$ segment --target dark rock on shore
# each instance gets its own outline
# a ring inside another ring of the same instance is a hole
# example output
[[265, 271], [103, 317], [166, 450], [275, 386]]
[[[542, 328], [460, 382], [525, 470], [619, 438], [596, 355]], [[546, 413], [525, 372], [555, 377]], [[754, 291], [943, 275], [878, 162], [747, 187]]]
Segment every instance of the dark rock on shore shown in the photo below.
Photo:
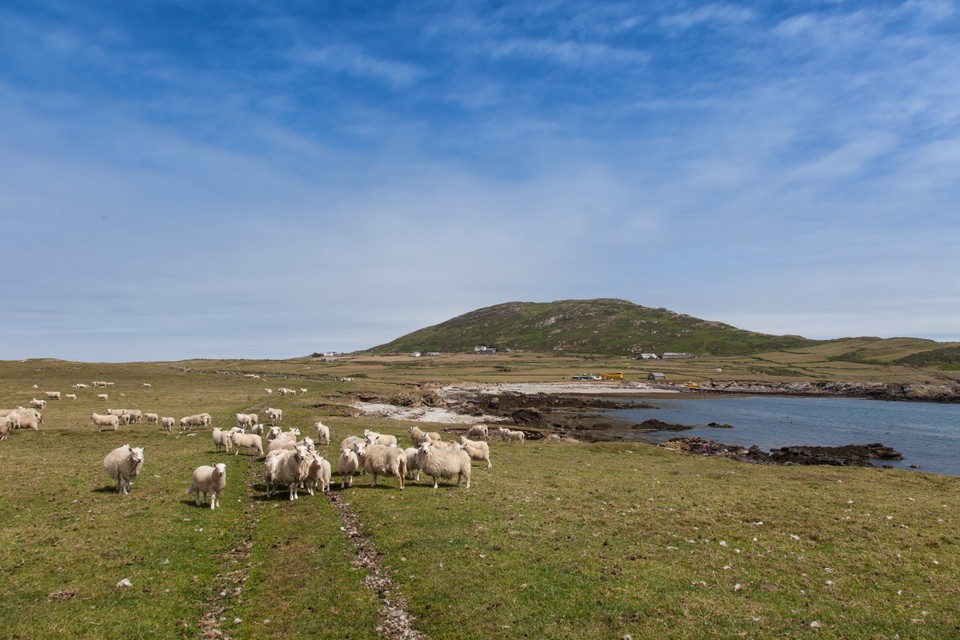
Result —
[[899, 451], [878, 443], [830, 447], [818, 446], [794, 446], [772, 449], [770, 453], [764, 452], [755, 445], [748, 448], [740, 445], [730, 445], [697, 437], [679, 436], [669, 439], [663, 446], [680, 451], [701, 455], [717, 456], [750, 463], [776, 465], [820, 465], [843, 466], [873, 466], [870, 460], [898, 460], [903, 458]]

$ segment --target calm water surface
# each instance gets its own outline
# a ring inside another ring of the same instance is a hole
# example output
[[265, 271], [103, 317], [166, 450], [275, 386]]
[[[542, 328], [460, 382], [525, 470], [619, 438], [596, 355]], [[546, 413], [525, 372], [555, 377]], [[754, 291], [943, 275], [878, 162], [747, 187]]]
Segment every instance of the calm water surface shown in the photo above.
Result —
[[699, 426], [714, 422], [733, 425], [732, 429], [701, 428], [683, 432], [654, 432], [637, 438], [649, 442], [661, 442], [677, 435], [693, 435], [731, 444], [756, 445], [765, 450], [792, 445], [810, 445], [831, 446], [880, 442], [901, 452], [905, 458], [901, 461], [883, 461], [901, 469], [916, 465], [923, 471], [960, 476], [960, 405], [829, 398], [768, 397], [764, 396], [665, 400], [653, 400], [659, 409], [618, 410], [610, 413], [621, 419], [636, 423], [653, 417], [668, 423]]

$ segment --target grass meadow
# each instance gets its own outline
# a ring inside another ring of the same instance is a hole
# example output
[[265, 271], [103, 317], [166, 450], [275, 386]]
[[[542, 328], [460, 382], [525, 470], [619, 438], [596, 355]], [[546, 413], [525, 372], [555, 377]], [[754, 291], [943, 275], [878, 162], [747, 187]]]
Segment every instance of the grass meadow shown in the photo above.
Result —
[[[402, 493], [389, 478], [373, 489], [366, 475], [341, 492], [336, 474], [332, 491], [355, 513], [420, 631], [430, 638], [735, 638], [960, 638], [960, 478], [904, 471], [815, 467], [762, 467], [680, 454], [653, 446], [615, 443], [577, 444], [538, 442], [492, 445], [493, 469], [475, 463], [471, 489], [410, 482]], [[213, 451], [209, 428], [187, 435], [140, 424], [97, 434], [88, 414], [122, 406], [178, 417], [207, 410], [217, 426], [232, 426], [234, 412], [281, 407], [285, 426], [298, 426], [307, 436], [318, 418], [331, 427], [334, 445], [326, 452], [335, 463], [337, 442], [368, 427], [406, 439], [407, 423], [352, 417], [344, 405], [353, 391], [399, 391], [418, 381], [550, 379], [586, 368], [589, 360], [504, 358], [510, 372], [476, 360], [425, 361], [352, 359], [322, 364], [311, 361], [199, 361], [187, 363], [79, 364], [48, 360], [0, 363], [0, 407], [23, 405], [46, 390], [77, 393], [78, 399], [49, 402], [40, 432], [17, 431], [0, 444], [0, 570], [0, 638], [216, 638], [214, 628], [233, 638], [377, 638], [382, 615], [377, 595], [364, 586], [367, 570], [355, 567], [352, 546], [328, 497], [303, 495], [297, 503], [265, 496], [259, 459]], [[101, 464], [104, 454], [125, 443], [146, 448], [144, 469], [128, 496], [117, 495]], [[220, 509], [197, 508], [185, 493], [196, 465], [226, 461], [229, 481]], [[90, 389], [73, 390], [72, 383], [111, 380], [106, 404]], [[308, 387], [308, 394], [282, 398], [263, 389]], [[264, 380], [245, 379], [244, 372], [258, 372]], [[114, 588], [125, 577], [133, 587]]]

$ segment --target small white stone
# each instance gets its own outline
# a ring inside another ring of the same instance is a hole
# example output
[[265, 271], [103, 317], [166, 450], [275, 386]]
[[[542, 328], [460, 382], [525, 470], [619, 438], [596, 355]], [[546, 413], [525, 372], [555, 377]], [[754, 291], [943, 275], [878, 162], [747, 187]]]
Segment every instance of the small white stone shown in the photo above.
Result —
[[125, 578], [121, 580], [115, 585], [115, 588], [129, 588], [133, 586], [130, 580], [126, 578]]

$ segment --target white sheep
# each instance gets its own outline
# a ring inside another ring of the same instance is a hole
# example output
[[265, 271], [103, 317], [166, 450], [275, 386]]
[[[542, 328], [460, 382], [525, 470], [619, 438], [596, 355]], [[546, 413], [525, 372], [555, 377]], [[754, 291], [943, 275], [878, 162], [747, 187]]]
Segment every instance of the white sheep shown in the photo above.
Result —
[[144, 461], [144, 448], [133, 448], [127, 444], [115, 449], [106, 455], [103, 461], [103, 466], [112, 479], [116, 480], [118, 493], [128, 494], [133, 480], [141, 472]]
[[79, 389], [87, 389], [89, 385], [82, 383], [78, 383], [73, 385], [74, 388]]
[[487, 425], [482, 424], [478, 424], [470, 427], [467, 433], [467, 437], [472, 439], [477, 438], [484, 440], [487, 440], [489, 437], [489, 429]]
[[263, 425], [262, 425], [258, 423], [254, 425], [250, 428], [250, 432], [255, 434], [262, 435], [263, 433]]
[[298, 500], [298, 488], [300, 484], [306, 481], [313, 458], [305, 446], [300, 446], [295, 449], [278, 451], [270, 455], [265, 466], [265, 479], [271, 494], [274, 485], [287, 485], [289, 492], [289, 500]]
[[418, 449], [418, 462], [423, 472], [434, 479], [434, 489], [438, 488], [438, 478], [451, 479], [456, 476], [458, 487], [462, 479], [466, 478], [466, 489], [470, 489], [471, 471], [471, 460], [469, 455], [461, 449], [449, 449], [437, 448], [429, 442], [423, 442]]
[[310, 452], [311, 462], [305, 484], [305, 486], [312, 497], [319, 486], [323, 493], [329, 492], [331, 479], [331, 466], [328, 460], [316, 452]]
[[119, 417], [115, 415], [109, 415], [111, 414], [103, 415], [95, 412], [91, 414], [91, 420], [95, 426], [98, 426], [98, 433], [108, 427], [112, 427], [114, 431], [118, 430], [119, 422]]
[[210, 426], [212, 423], [212, 418], [211, 414], [207, 413], [202, 413], [198, 415], [202, 418], [203, 422], [203, 426]]
[[176, 424], [176, 421], [174, 417], [160, 417], [160, 423], [164, 430], [168, 431], [172, 431]]
[[203, 465], [196, 468], [192, 474], [193, 481], [192, 486], [186, 491], [187, 495], [196, 494], [196, 505], [200, 507], [201, 501], [200, 494], [203, 493], [203, 499], [206, 503], [209, 494], [210, 506], [211, 510], [220, 506], [220, 496], [226, 487], [226, 463], [217, 463], [212, 466]]
[[372, 475], [372, 486], [376, 487], [378, 475], [393, 476], [398, 479], [399, 488], [402, 492], [404, 485], [404, 477], [406, 473], [406, 457], [403, 450], [396, 447], [372, 444], [359, 443], [355, 448], [361, 467], [368, 473]]
[[487, 468], [491, 468], [492, 464], [490, 457], [490, 451], [488, 443], [484, 441], [474, 441], [469, 439], [465, 436], [460, 436], [460, 444], [464, 451], [469, 455], [472, 460], [487, 461]]
[[436, 432], [424, 432], [417, 426], [411, 426], [409, 430], [412, 443], [415, 447], [419, 446], [423, 441], [441, 441], [441, 435]]
[[48, 399], [53, 399], [60, 400], [61, 398], [61, 392], [57, 391], [45, 391], [44, 394]]
[[39, 399], [33, 399], [30, 401], [30, 405], [38, 409], [44, 409], [46, 405], [46, 401]]
[[65, 398], [69, 399], [76, 400], [77, 398], [76, 394], [72, 393], [67, 393], [66, 395], [65, 393]]
[[14, 427], [15, 418], [10, 415], [0, 417], [0, 440], [5, 440], [8, 436], [10, 431], [18, 427]]
[[148, 412], [143, 414], [143, 418], [145, 419], [147, 424], [156, 425], [159, 423], [159, 418], [160, 418], [158, 414]]
[[352, 488], [352, 483], [353, 475], [358, 471], [360, 464], [356, 452], [351, 448], [342, 448], [337, 463], [337, 471], [341, 476], [341, 490], [348, 483]]
[[407, 472], [406, 477], [414, 480], [419, 483], [420, 479], [420, 474], [421, 468], [417, 457], [418, 448], [414, 447], [410, 447], [403, 450], [407, 461]]
[[[309, 451], [315, 451], [315, 446], [314, 441], [308, 437], [300, 441], [298, 441], [294, 438], [279, 437], [269, 441], [267, 448], [268, 453], [278, 450], [287, 449], [293, 449], [299, 446], [306, 446]], [[285, 436], [289, 434], [282, 434]]]
[[268, 388], [265, 388], [264, 391], [269, 395], [273, 393], [273, 390]]
[[124, 413], [128, 416], [130, 424], [140, 424], [143, 420], [143, 415], [141, 410], [124, 410]]
[[397, 446], [397, 439], [394, 435], [380, 434], [368, 429], [364, 431], [364, 436], [366, 443], [370, 445], [374, 444], [388, 446]]
[[201, 427], [207, 424], [204, 414], [193, 414], [195, 415], [186, 416], [180, 419], [179, 424], [180, 430], [187, 430], [185, 429], [193, 430], [194, 427]]
[[258, 414], [254, 413], [250, 414], [242, 413], [237, 413], [235, 414], [237, 426], [243, 428], [248, 428], [258, 424], [259, 418]]
[[364, 439], [357, 436], [348, 436], [342, 440], [340, 444], [340, 449], [344, 449], [346, 448], [355, 451], [357, 444], [365, 443]]
[[321, 422], [323, 421], [317, 421], [315, 425], [317, 437], [317, 444], [330, 445], [330, 431], [328, 427]]
[[142, 383], [142, 386], [149, 389], [152, 388], [152, 384], [150, 383]]
[[259, 435], [236, 432], [229, 435], [233, 447], [238, 447], [234, 455], [238, 455], [241, 449], [255, 450], [260, 457], [264, 454], [263, 443], [262, 439]]
[[227, 431], [224, 431], [219, 428], [214, 428], [212, 431], [212, 440], [217, 452], [220, 452], [223, 447], [226, 452], [230, 452], [232, 448], [232, 441], [229, 434], [236, 433], [243, 433], [243, 430], [236, 427], [234, 427]]
[[283, 411], [280, 409], [272, 408], [268, 408], [264, 411], [271, 423], [277, 423], [282, 421]]
[[523, 431], [516, 430], [512, 430], [502, 427], [498, 429], [499, 436], [504, 440], [511, 441], [519, 441], [522, 445], [525, 441], [525, 435]]
[[308, 391], [308, 389], [306, 388], [300, 388], [300, 392], [303, 394], [306, 394]]
[[97, 394], [97, 398], [104, 401], [108, 400], [109, 397], [108, 394], [104, 393], [99, 393], [101, 394]]

